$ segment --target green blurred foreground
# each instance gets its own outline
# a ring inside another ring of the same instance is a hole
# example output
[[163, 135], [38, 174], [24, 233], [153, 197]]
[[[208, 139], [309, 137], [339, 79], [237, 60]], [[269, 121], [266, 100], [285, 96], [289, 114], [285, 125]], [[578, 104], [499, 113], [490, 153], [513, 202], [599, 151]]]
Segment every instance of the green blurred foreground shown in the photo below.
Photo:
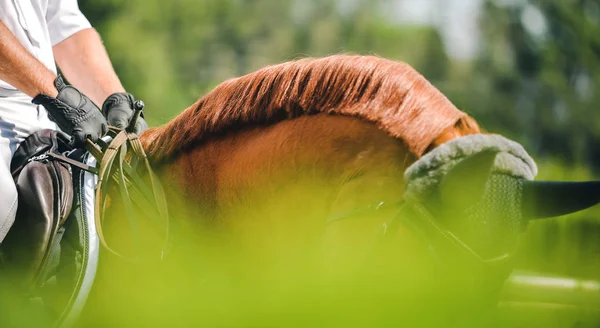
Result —
[[[298, 188], [295, 183], [291, 189], [283, 189], [269, 202], [246, 202], [251, 207], [230, 211], [230, 217], [240, 216], [238, 221], [225, 220], [228, 224], [202, 224], [203, 215], [182, 220], [180, 208], [172, 207], [172, 247], [164, 261], [160, 261], [153, 252], [156, 248], [142, 247], [144, 263], [129, 263], [106, 252], [102, 254], [94, 290], [82, 326], [117, 327], [146, 326], [187, 327], [191, 326], [348, 327], [400, 326], [415, 327], [596, 327], [600, 321], [600, 281], [549, 274], [543, 271], [514, 272], [505, 284], [511, 266], [486, 267], [457, 256], [444, 259], [451, 265], [436, 267], [424, 241], [401, 225], [401, 232], [380, 238], [381, 223], [393, 217], [394, 209], [386, 209], [329, 225], [317, 224], [308, 228], [311, 218], [320, 209], [304, 200], [321, 198], [320, 190], [309, 186]], [[110, 216], [104, 226], [108, 244], [124, 255], [133, 255], [135, 244], [126, 217]], [[34, 304], [24, 308], [12, 298], [0, 307], [20, 316], [30, 327], [43, 327], [46, 321]], [[522, 266], [543, 266], [539, 259], [550, 258], [535, 247], [542, 237], [525, 239], [516, 261]], [[573, 260], [568, 253], [546, 263], [547, 268], [569, 269], [569, 263], [593, 263], [586, 272], [580, 264], [571, 269], [578, 273], [592, 272], [595, 258], [573, 252], [579, 257]], [[149, 221], [139, 221], [142, 242], [152, 243], [154, 237]], [[560, 239], [551, 239], [558, 242], [557, 249], [575, 249], [560, 244]], [[338, 227], [346, 227], [341, 235], [334, 232]], [[364, 221], [372, 225], [361, 226]]]

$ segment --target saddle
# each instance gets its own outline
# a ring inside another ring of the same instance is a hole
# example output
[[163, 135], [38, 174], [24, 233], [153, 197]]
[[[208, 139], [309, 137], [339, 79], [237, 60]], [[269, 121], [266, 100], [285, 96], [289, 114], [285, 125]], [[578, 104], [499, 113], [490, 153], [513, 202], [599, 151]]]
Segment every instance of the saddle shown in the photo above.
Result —
[[14, 273], [12, 280], [17, 279], [23, 287], [39, 285], [39, 281], [42, 276], [44, 264], [58, 260], [51, 257], [52, 251], [60, 240], [60, 232], [72, 210], [74, 195], [72, 169], [68, 161], [74, 161], [63, 155], [75, 151], [69, 145], [69, 137], [62, 132], [50, 130], [42, 130], [33, 134], [23, 141], [15, 153], [11, 162], [11, 172], [17, 188], [19, 204], [14, 224], [2, 244], [2, 250], [6, 261], [5, 265], [9, 271]]

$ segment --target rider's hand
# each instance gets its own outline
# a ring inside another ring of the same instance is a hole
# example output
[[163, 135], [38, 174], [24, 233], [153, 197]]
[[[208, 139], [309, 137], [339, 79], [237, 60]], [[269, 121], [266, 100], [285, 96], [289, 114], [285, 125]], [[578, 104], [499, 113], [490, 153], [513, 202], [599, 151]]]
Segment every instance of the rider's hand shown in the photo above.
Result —
[[[134, 104], [135, 100], [132, 94], [126, 93], [114, 93], [105, 100], [102, 108], [102, 112], [110, 125], [114, 126], [121, 129], [125, 129], [129, 125], [134, 113]], [[142, 116], [140, 116], [132, 133], [140, 134], [149, 127]]]
[[35, 104], [40, 104], [44, 106], [48, 112], [50, 119], [56, 123], [60, 129], [73, 137], [72, 142], [74, 147], [80, 147], [84, 145], [86, 137], [95, 142], [107, 132], [107, 123], [101, 112], [95, 104], [78, 90], [72, 86], [66, 85], [61, 76], [58, 76], [54, 81], [58, 94], [56, 98], [43, 94], [39, 94], [31, 101]]

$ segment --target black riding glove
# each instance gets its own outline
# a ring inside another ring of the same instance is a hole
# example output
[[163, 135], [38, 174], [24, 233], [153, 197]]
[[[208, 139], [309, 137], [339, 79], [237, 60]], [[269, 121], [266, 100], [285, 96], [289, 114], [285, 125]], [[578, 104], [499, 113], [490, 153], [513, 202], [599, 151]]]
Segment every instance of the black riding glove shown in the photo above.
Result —
[[106, 133], [108, 129], [106, 121], [98, 107], [88, 98], [78, 90], [72, 86], [66, 84], [60, 75], [55, 79], [54, 84], [58, 91], [58, 96], [54, 98], [44, 94], [37, 95], [32, 101], [35, 104], [42, 104], [47, 111], [51, 120], [55, 122], [62, 131], [72, 136], [72, 145], [76, 147], [80, 147], [84, 145], [86, 137], [95, 142]]
[[[132, 94], [126, 93], [114, 93], [105, 100], [102, 108], [102, 112], [110, 125], [114, 126], [121, 129], [125, 129], [129, 125], [134, 113], [134, 104], [135, 100]], [[148, 126], [143, 117], [143, 112], [137, 122], [132, 132], [133, 132], [139, 135], [148, 128]]]

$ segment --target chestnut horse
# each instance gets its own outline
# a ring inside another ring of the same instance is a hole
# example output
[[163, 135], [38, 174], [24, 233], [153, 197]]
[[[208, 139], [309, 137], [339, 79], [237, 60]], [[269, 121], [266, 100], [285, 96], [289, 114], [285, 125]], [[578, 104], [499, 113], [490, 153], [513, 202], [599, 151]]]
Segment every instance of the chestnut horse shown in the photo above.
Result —
[[[297, 321], [311, 317], [321, 323], [385, 324], [383, 313], [392, 313], [399, 320], [413, 310], [434, 299], [449, 305], [451, 292], [433, 288], [430, 279], [437, 279], [435, 262], [429, 257], [427, 246], [406, 227], [399, 225], [382, 247], [373, 243], [378, 231], [394, 212], [383, 208], [352, 219], [328, 222], [328, 218], [379, 203], [396, 203], [404, 193], [403, 174], [407, 167], [436, 147], [455, 138], [481, 132], [475, 121], [457, 108], [422, 76], [407, 64], [375, 57], [338, 55], [320, 59], [303, 59], [268, 67], [242, 77], [225, 81], [166, 125], [148, 130], [140, 137], [152, 165], [166, 189], [173, 230], [169, 255], [163, 260], [147, 265], [128, 264], [108, 253], [101, 256], [98, 276], [84, 314], [84, 322], [89, 325], [142, 324], [269, 325], [305, 325]], [[129, 239], [122, 219], [107, 221], [104, 228], [109, 243], [116, 247], [127, 247]], [[119, 205], [114, 204], [108, 217], [118, 217]], [[153, 238], [152, 227], [142, 227], [142, 233]], [[398, 293], [407, 294], [411, 301], [400, 302]], [[321, 310], [333, 314], [328, 320]], [[429, 319], [421, 311], [418, 319]]]

